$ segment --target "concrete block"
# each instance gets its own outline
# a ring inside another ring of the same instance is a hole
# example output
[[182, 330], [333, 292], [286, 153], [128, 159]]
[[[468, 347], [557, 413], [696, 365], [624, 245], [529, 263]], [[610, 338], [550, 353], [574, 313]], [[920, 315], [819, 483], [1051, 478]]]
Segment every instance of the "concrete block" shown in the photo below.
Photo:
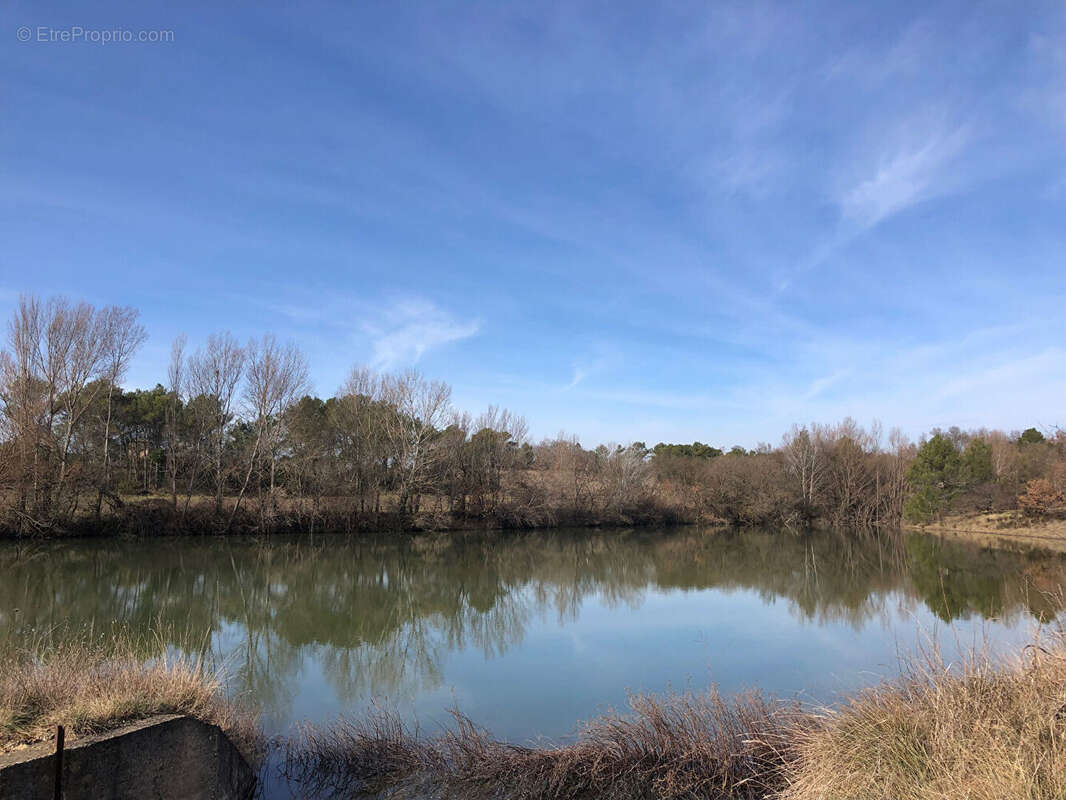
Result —
[[[248, 800], [254, 793], [256, 780], [252, 769], [219, 727], [182, 715], [154, 717], [102, 735], [82, 738], [70, 743], [65, 749], [63, 763], [63, 799], [70, 800]], [[54, 796], [54, 743], [46, 743], [0, 756], [0, 799], [5, 800], [51, 800]]]

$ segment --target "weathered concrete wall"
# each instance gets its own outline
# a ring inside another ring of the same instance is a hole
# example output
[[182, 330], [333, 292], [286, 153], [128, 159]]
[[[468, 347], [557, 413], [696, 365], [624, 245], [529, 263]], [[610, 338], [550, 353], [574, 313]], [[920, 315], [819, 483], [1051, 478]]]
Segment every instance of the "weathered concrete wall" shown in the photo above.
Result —
[[[104, 735], [75, 740], [65, 749], [63, 761], [63, 797], [68, 800], [245, 800], [254, 793], [255, 777], [250, 767], [220, 728], [188, 717], [175, 715], [155, 717]], [[54, 789], [54, 745], [46, 744], [0, 756], [0, 797], [4, 800], [52, 800]]]

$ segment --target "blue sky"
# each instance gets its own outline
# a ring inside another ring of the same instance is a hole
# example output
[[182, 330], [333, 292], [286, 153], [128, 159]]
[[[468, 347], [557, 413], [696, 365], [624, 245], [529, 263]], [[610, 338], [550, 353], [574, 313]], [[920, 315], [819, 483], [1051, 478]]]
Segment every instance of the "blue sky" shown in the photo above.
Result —
[[[21, 291], [137, 306], [151, 335], [127, 382], [148, 387], [163, 378], [171, 338], [185, 330], [194, 346], [216, 329], [244, 337], [270, 330], [307, 351], [317, 393], [331, 394], [353, 364], [417, 369], [453, 384], [455, 403], [474, 412], [493, 402], [528, 416], [534, 437], [568, 430], [585, 442], [698, 439], [722, 445], [775, 441], [792, 422], [878, 419], [914, 435], [935, 425], [1020, 427], [1066, 423], [1066, 7], [1061, 3], [412, 3], [0, 3], [0, 313], [7, 315]], [[174, 31], [170, 43], [38, 41], [71, 28]]]

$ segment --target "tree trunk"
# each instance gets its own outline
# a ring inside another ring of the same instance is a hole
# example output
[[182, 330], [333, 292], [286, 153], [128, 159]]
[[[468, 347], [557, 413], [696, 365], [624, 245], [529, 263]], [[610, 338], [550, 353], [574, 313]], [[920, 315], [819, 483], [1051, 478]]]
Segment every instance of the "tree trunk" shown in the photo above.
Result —
[[242, 485], [235, 501], [224, 532], [229, 532], [231, 528], [250, 479], [251, 474], [253, 470], [262, 438], [262, 428], [260, 427], [253, 449]]

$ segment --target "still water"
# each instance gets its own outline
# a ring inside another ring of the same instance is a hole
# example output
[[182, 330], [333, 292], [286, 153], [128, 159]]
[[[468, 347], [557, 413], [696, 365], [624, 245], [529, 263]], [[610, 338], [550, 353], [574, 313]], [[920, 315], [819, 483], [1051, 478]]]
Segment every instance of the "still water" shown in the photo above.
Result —
[[627, 692], [718, 685], [725, 692], [755, 686], [783, 695], [830, 703], [842, 693], [895, 673], [900, 653], [936, 636], [947, 652], [983, 639], [1003, 648], [1022, 644], [1037, 625], [1058, 616], [1066, 565], [1063, 555], [1006, 552], [918, 534], [875, 535], [757, 531], [726, 533], [685, 529], [627, 531], [557, 531], [532, 533], [253, 540], [188, 538], [150, 541], [83, 541], [33, 546], [0, 545], [0, 643], [38, 636], [44, 631], [118, 625], [135, 631], [162, 630], [174, 647], [194, 637], [206, 653], [223, 661], [233, 692], [261, 707], [267, 734], [285, 733], [300, 720], [327, 722], [340, 713], [359, 715], [374, 698], [433, 730], [455, 706], [502, 738], [524, 743], [542, 736], [563, 740], [579, 721], [626, 702]]

